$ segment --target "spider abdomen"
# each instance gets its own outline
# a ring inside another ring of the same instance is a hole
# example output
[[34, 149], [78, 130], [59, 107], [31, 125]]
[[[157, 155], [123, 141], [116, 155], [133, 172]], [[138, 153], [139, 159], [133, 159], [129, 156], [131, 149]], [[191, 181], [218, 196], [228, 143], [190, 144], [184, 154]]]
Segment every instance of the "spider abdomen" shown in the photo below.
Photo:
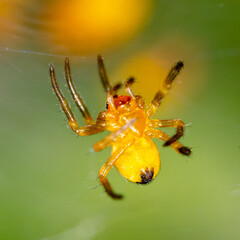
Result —
[[[151, 181], [157, 174], [160, 168], [160, 157], [157, 149], [155, 145], [150, 138], [142, 137], [137, 139], [135, 143], [131, 146], [119, 157], [118, 161], [116, 161], [115, 165], [118, 170], [121, 174], [123, 176], [128, 180], [132, 182], [139, 183], [147, 183]], [[118, 143], [113, 144], [112, 151], [113, 153], [120, 147]]]

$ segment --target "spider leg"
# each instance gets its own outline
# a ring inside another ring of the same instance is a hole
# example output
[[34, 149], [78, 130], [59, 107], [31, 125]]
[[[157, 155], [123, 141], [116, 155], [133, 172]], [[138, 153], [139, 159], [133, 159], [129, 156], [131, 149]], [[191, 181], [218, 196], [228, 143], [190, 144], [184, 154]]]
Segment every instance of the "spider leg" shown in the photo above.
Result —
[[103, 58], [101, 55], [98, 55], [98, 61], [99, 73], [104, 87], [106, 91], [106, 92], [110, 92], [112, 90], [112, 86], [111, 86], [107, 76], [104, 63]]
[[135, 95], [132, 90], [132, 85], [134, 84], [135, 80], [135, 78], [134, 77], [130, 77], [125, 81], [124, 86], [126, 91], [137, 103], [139, 108], [144, 109], [145, 105], [145, 103], [143, 99], [140, 95]]
[[[171, 139], [168, 135], [161, 131], [156, 129], [152, 129], [145, 132], [145, 133], [148, 137], [153, 138], [157, 138], [166, 142], [170, 140]], [[188, 147], [184, 146], [178, 142], [176, 141], [169, 145], [173, 148], [173, 149], [179, 153], [184, 154], [182, 155], [189, 156], [191, 154], [191, 150]]]
[[113, 88], [113, 95], [117, 94], [118, 90], [122, 87], [122, 83], [118, 83], [114, 85]]
[[101, 183], [105, 189], [106, 193], [110, 196], [115, 199], [120, 199], [124, 196], [114, 193], [110, 184], [107, 178], [107, 175], [110, 170], [118, 159], [124, 152], [128, 147], [134, 143], [134, 141], [131, 141], [123, 147], [115, 151], [105, 164], [102, 167], [99, 172], [99, 178]]
[[70, 126], [73, 131], [79, 135], [82, 136], [95, 134], [103, 131], [104, 129], [105, 131], [105, 124], [104, 122], [100, 123], [96, 123], [96, 124], [84, 127], [79, 127], [74, 115], [73, 114], [67, 102], [58, 86], [57, 82], [56, 81], [55, 73], [53, 65], [50, 65], [50, 76], [53, 89], [61, 105], [62, 109], [64, 112], [68, 120]]
[[[132, 91], [131, 87], [135, 80], [133, 77], [131, 77], [127, 79], [124, 84], [125, 89], [127, 93], [130, 93], [128, 94], [132, 97], [134, 97], [134, 95]], [[115, 84], [112, 89], [114, 95], [118, 93], [116, 92], [121, 88], [123, 84], [121, 82], [116, 84]]]
[[107, 96], [107, 100], [108, 104], [110, 104], [112, 109], [115, 109], [113, 98], [113, 96], [114, 92], [112, 87], [108, 79], [106, 72], [104, 63], [103, 58], [101, 55], [98, 55], [98, 59], [97, 57], [98, 62], [99, 72], [101, 79], [103, 85], [108, 95]]
[[153, 115], [156, 111], [160, 104], [162, 100], [166, 95], [171, 88], [174, 80], [179, 73], [183, 67], [184, 65], [182, 61], [178, 61], [172, 68], [168, 74], [164, 82], [163, 83], [161, 90], [158, 91], [155, 96], [151, 103], [148, 106], [146, 110], [147, 116], [149, 117]]
[[136, 121], [136, 118], [132, 118], [134, 119], [129, 120], [126, 124], [119, 128], [117, 131], [110, 134], [100, 141], [96, 143], [95, 143], [93, 147], [96, 152], [100, 151], [109, 146], [122, 134], [122, 138], [126, 137], [125, 136], [124, 132], [130, 128]]
[[71, 72], [69, 59], [70, 58], [66, 57], [65, 62], [65, 75], [67, 83], [71, 93], [72, 97], [83, 116], [84, 120], [87, 126], [88, 125], [92, 125], [95, 123], [90, 114], [85, 104], [82, 99], [77, 92], [77, 91], [73, 83], [71, 76]]
[[131, 87], [132, 87], [132, 86], [135, 81], [134, 77], [130, 77], [125, 81], [124, 86], [126, 91], [133, 99], [135, 97]]
[[164, 143], [164, 146], [168, 146], [175, 142], [176, 141], [183, 136], [184, 127], [184, 123], [180, 120], [179, 119], [163, 120], [153, 119], [155, 120], [150, 120], [150, 122], [148, 124], [149, 127], [156, 128], [156, 127], [160, 128], [169, 127], [173, 127], [177, 128], [177, 130], [176, 134]]

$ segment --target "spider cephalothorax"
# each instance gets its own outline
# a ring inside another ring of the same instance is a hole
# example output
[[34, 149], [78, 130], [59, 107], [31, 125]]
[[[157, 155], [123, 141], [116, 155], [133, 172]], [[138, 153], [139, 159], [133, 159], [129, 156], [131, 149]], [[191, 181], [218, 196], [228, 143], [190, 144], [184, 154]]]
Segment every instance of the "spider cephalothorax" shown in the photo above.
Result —
[[[68, 119], [69, 124], [73, 131], [81, 136], [92, 135], [108, 129], [112, 133], [94, 145], [94, 150], [99, 151], [109, 146], [112, 146], [112, 155], [102, 167], [99, 172], [99, 178], [106, 191], [112, 198], [119, 199], [122, 195], [114, 193], [110, 185], [106, 176], [113, 165], [115, 165], [119, 172], [128, 180], [136, 183], [145, 184], [150, 182], [157, 174], [160, 168], [160, 157], [157, 149], [151, 138], [157, 138], [165, 141], [164, 146], [170, 146], [177, 152], [187, 156], [191, 154], [191, 150], [187, 147], [183, 146], [177, 141], [183, 134], [184, 125], [182, 121], [177, 119], [167, 120], [149, 119], [156, 111], [159, 106], [161, 101], [170, 89], [175, 78], [184, 65], [182, 61], [177, 62], [170, 71], [162, 86], [155, 96], [151, 103], [146, 108], [144, 101], [141, 96], [134, 94], [131, 87], [134, 82], [134, 78], [132, 77], [125, 81], [124, 86], [128, 95], [116, 95], [122, 84], [118, 84], [112, 87], [107, 77], [102, 57], [98, 55], [98, 60], [99, 70], [102, 82], [107, 93], [107, 101], [106, 106], [107, 110], [99, 113], [96, 121], [93, 120], [82, 99], [78, 94], [72, 81], [71, 77], [69, 59], [65, 59], [65, 71], [67, 82], [74, 100], [83, 115], [86, 125], [85, 127], [79, 127], [77, 122], [70, 108], [57, 84], [53, 65], [50, 65], [50, 73], [52, 85], [55, 92]], [[155, 128], [163, 128], [166, 127], [176, 127], [178, 132], [172, 137]]]

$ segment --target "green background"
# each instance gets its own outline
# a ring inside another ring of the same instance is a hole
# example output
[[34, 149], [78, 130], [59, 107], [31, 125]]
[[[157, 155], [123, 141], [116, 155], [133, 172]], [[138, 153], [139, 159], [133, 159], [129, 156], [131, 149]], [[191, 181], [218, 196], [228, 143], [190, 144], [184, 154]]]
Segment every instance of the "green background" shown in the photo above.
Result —
[[[158, 112], [155, 117], [164, 119], [179, 118], [192, 125], [187, 128], [182, 144], [192, 147], [193, 155], [188, 158], [179, 155], [171, 149], [162, 147], [162, 142], [156, 141], [161, 156], [162, 166], [159, 176], [148, 186], [141, 186], [127, 182], [113, 168], [108, 177], [116, 192], [124, 194], [125, 198], [121, 201], [114, 201], [107, 196], [99, 185], [98, 170], [111, 154], [110, 148], [96, 154], [91, 150], [94, 143], [104, 137], [107, 133], [86, 137], [76, 137], [67, 126], [66, 120], [52, 91], [49, 78], [48, 63], [55, 63], [57, 78], [68, 100], [72, 103], [64, 82], [62, 57], [35, 54], [30, 51], [47, 52], [38, 46], [36, 33], [41, 34], [39, 29], [34, 29], [31, 8], [36, 7], [32, 1], [25, 16], [26, 26], [16, 26], [17, 33], [7, 33], [21, 40], [22, 44], [12, 47], [17, 50], [27, 50], [31, 53], [10, 51], [5, 48], [10, 46], [3, 41], [0, 52], [0, 113], [0, 240], [35, 240], [134, 239], [240, 239], [240, 144], [239, 140], [240, 130], [239, 96], [240, 82], [239, 77], [240, 55], [240, 1], [228, 1], [163, 1], [156, 1], [150, 21], [144, 30], [128, 42], [105, 54], [109, 75], [129, 56], [157, 44], [163, 39], [163, 48], [173, 50], [169, 53], [174, 58], [183, 58], [186, 64], [181, 82], [168, 96], [169, 101]], [[105, 94], [98, 77], [97, 66], [94, 55], [89, 57], [72, 56], [72, 70], [76, 84], [94, 117], [105, 108]], [[188, 90], [183, 93], [177, 90], [181, 84]], [[84, 124], [80, 115], [73, 106], [80, 124]], [[19, 7], [27, 7], [27, 2]]]

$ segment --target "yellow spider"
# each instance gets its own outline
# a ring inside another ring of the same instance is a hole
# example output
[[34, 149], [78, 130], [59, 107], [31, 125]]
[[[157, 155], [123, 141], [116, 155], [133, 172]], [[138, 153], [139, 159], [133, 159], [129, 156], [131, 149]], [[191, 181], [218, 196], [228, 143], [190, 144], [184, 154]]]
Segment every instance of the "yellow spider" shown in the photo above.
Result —
[[[157, 138], [164, 141], [164, 146], [169, 146], [179, 153], [188, 156], [191, 154], [191, 150], [176, 141], [183, 136], [184, 123], [179, 119], [167, 120], [149, 119], [156, 111], [165, 96], [172, 86], [173, 81], [183, 67], [183, 62], [179, 61], [173, 66], [166, 78], [161, 88], [156, 94], [151, 103], [146, 107], [142, 97], [134, 94], [131, 87], [134, 81], [132, 77], [128, 79], [124, 82], [125, 89], [129, 96], [123, 95], [118, 96], [117, 93], [122, 84], [118, 84], [112, 87], [107, 77], [102, 57], [99, 54], [98, 59], [99, 72], [101, 79], [107, 93], [107, 110], [99, 113], [96, 121], [94, 121], [89, 112], [82, 99], [77, 92], [71, 78], [69, 58], [65, 58], [65, 73], [68, 86], [71, 92], [72, 97], [83, 116], [86, 126], [80, 128], [69, 106], [57, 84], [53, 65], [50, 65], [50, 76], [53, 89], [60, 102], [61, 106], [67, 117], [71, 129], [80, 136], [85, 136], [99, 133], [107, 129], [112, 133], [94, 145], [94, 150], [99, 151], [109, 146], [112, 146], [112, 155], [101, 168], [99, 172], [99, 179], [105, 190], [113, 199], [122, 199], [122, 195], [116, 194], [112, 189], [107, 177], [109, 171], [115, 165], [118, 171], [127, 179], [132, 182], [143, 184], [149, 183], [157, 174], [160, 168], [160, 157], [157, 149], [151, 138]], [[172, 137], [155, 128], [163, 128], [166, 127], [177, 127], [176, 134]]]

